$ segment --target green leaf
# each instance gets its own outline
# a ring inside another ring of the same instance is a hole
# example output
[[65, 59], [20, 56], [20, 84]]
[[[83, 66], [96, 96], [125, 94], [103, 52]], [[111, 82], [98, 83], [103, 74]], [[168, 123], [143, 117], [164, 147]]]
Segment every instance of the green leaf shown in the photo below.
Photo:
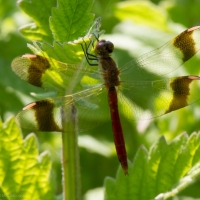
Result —
[[200, 156], [199, 152], [200, 148], [200, 133], [194, 133], [188, 138], [187, 134], [182, 134], [173, 140], [171, 143], [167, 144], [163, 136], [152, 146], [148, 153], [144, 147], [139, 149], [134, 159], [133, 164], [129, 164], [129, 175], [124, 177], [123, 171], [120, 166], [117, 175], [116, 180], [110, 178], [106, 178], [105, 183], [106, 190], [105, 193], [105, 200], [124, 199], [144, 200], [149, 199], [168, 199], [168, 198], [176, 195], [186, 187], [187, 187], [194, 182], [195, 178], [200, 175]]
[[114, 14], [120, 21], [125, 20], [130, 20], [137, 24], [142, 24], [152, 28], [160, 30], [169, 31], [169, 29], [167, 25], [167, 16], [165, 12], [164, 13], [164, 9], [162, 10], [157, 6], [149, 1], [133, 2], [135, 1], [126, 1], [118, 3], [116, 9], [114, 10]]
[[[166, 10], [168, 11], [169, 17], [174, 22], [178, 24], [182, 24], [187, 27], [189, 27], [192, 25], [199, 24], [199, 12], [200, 2], [198, 1], [184, 0], [184, 2], [180, 1], [177, 1], [172, 3], [166, 4]], [[187, 15], [184, 14], [187, 12]]]
[[25, 37], [31, 40], [50, 42], [54, 41], [53, 40], [53, 36], [49, 27], [49, 18], [51, 15], [51, 9], [56, 6], [56, 0], [45, 0], [41, 1], [35, 0], [25, 1], [27, 0], [22, 0], [18, 2], [18, 3], [21, 9], [34, 20], [34, 23], [29, 24], [24, 26], [20, 28], [20, 31], [24, 36]]
[[76, 39], [81, 36], [84, 36], [87, 32], [94, 18], [94, 14], [89, 13], [91, 9], [92, 4], [91, 0], [84, 1], [82, 0], [74, 1], [58, 0], [58, 4], [56, 0], [47, 0], [43, 1], [33, 0], [30, 1], [22, 0], [18, 2], [21, 9], [31, 17], [35, 21], [20, 28], [20, 32], [27, 38], [31, 40], [41, 41], [51, 43], [55, 40], [62, 42], [72, 41]]
[[[49, 59], [48, 60], [51, 66], [51, 70], [44, 74], [42, 78], [43, 86], [46, 89], [57, 92], [60, 96], [71, 92], [67, 92], [66, 87], [70, 85], [67, 89], [73, 91], [79, 91], [83, 89], [83, 87], [80, 83], [83, 77], [86, 77], [83, 81], [87, 79], [84, 72], [87, 72], [87, 74], [94, 72], [96, 72], [98, 68], [96, 67], [91, 68], [86, 61], [85, 57], [80, 44], [71, 43], [67, 43], [61, 44], [54, 42], [52, 46], [44, 43], [40, 44], [35, 42], [32, 44], [34, 45], [28, 44], [28, 47], [32, 50], [34, 54], [42, 56]], [[19, 71], [21, 72], [23, 63], [22, 59], [27, 62], [31, 62], [26, 58], [17, 58], [13, 60], [12, 64], [14, 72], [19, 76], [21, 75], [17, 73], [19, 65], [21, 67]], [[88, 39], [85, 37], [84, 42]], [[82, 38], [80, 42], [83, 42]], [[93, 83], [97, 85], [97, 82]]]
[[90, 13], [92, 2], [91, 0], [79, 0], [75, 1], [67, 0], [58, 0], [58, 4], [57, 8], [52, 8], [52, 17], [50, 17], [50, 26], [53, 33], [55, 39], [60, 42], [72, 41], [86, 34], [94, 18], [94, 15]]
[[[64, 42], [68, 40], [67, 39], [62, 42], [64, 43], [53, 42], [53, 46], [48, 43], [43, 42], [39, 43], [33, 42], [33, 45], [28, 44], [28, 46], [36, 55], [40, 55], [48, 59], [52, 68], [47, 73], [43, 75], [42, 80], [43, 84], [43, 88], [54, 91], [58, 92], [58, 95], [71, 94], [72, 91], [80, 91], [83, 87], [79, 84], [83, 76], [80, 72], [83, 67], [86, 69], [85, 65], [87, 65], [85, 57], [80, 43], [90, 42], [93, 33], [100, 35], [103, 33], [99, 31], [100, 25], [100, 19], [96, 19], [91, 25], [94, 15], [86, 12], [90, 10], [89, 4], [91, 0], [87, 1], [75, 4], [73, 3], [59, 1], [59, 3], [63, 2], [62, 7], [54, 8], [54, 14], [51, 19], [51, 23], [53, 27], [57, 30], [59, 30], [59, 24], [63, 24], [63, 20], [67, 17], [71, 21], [77, 20], [81, 18], [80, 22], [83, 23], [85, 19], [87, 22], [84, 23], [84, 27], [80, 29], [80, 24], [78, 22], [72, 25], [70, 29], [73, 28], [73, 30], [77, 30], [78, 35], [72, 39], [78, 39], [81, 32], [85, 34], [86, 33], [85, 37], [70, 43]], [[26, 58], [17, 58], [13, 60], [12, 65], [18, 72], [16, 73], [21, 79], [27, 80], [20, 75], [23, 75], [30, 63], [30, 60]], [[70, 5], [75, 9], [79, 10], [82, 12], [72, 13], [66, 13], [63, 9]], [[26, 8], [28, 13], [31, 4], [24, 1], [20, 2], [20, 6], [24, 6]], [[38, 20], [40, 19], [34, 16], [38, 12], [30, 12], [31, 16], [33, 16]], [[66, 86], [70, 85], [72, 87], [68, 87], [70, 91], [66, 91]], [[95, 67], [89, 71], [93, 72], [97, 70]], [[62, 36], [62, 32], [58, 31], [58, 35]], [[42, 7], [40, 4], [36, 4], [41, 6], [37, 9], [40, 9], [40, 12]], [[71, 39], [71, 34], [70, 30], [68, 32]], [[78, 7], [82, 4], [81, 8]], [[64, 11], [65, 15], [62, 15]], [[87, 7], [87, 9], [83, 8]], [[35, 35], [35, 33], [32, 34]]]
[[0, 185], [1, 195], [8, 199], [14, 199], [18, 198], [23, 200], [28, 199], [46, 199], [51, 200], [55, 199], [54, 194], [54, 187], [50, 184], [49, 180], [51, 165], [51, 161], [48, 153], [44, 152], [40, 155], [38, 155], [38, 147], [36, 138], [34, 134], [30, 134], [22, 141], [22, 136], [18, 128], [13, 119], [4, 124], [1, 124], [0, 139]]
[[3, 19], [7, 17], [10, 17], [10, 15], [15, 9], [15, 1], [12, 0], [8, 1], [0, 0], [0, 4], [4, 6], [1, 6], [0, 9], [0, 21], [2, 22]]

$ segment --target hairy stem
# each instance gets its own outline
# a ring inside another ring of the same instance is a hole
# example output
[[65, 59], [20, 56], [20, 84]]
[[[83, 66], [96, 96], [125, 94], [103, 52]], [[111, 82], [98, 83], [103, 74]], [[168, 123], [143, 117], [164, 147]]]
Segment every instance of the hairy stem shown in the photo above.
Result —
[[62, 123], [63, 127], [62, 138], [62, 154], [63, 176], [63, 199], [66, 200], [80, 200], [81, 198], [81, 188], [80, 173], [79, 156], [79, 152], [77, 138], [77, 120], [76, 109], [73, 104], [72, 106], [71, 104], [71, 109], [65, 109], [65, 107], [63, 107], [62, 114]]

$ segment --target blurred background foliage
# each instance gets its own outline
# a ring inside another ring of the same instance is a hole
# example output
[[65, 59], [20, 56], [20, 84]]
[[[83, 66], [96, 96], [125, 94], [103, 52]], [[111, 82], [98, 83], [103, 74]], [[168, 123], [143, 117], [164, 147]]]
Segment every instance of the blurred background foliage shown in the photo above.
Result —
[[[186, 29], [196, 25], [200, 25], [200, 0], [168, 0], [164, 1], [158, 0], [122, 1], [116, 0], [95, 0], [91, 11], [98, 17], [102, 17], [102, 28], [106, 33], [101, 37], [114, 42], [116, 50], [113, 55], [119, 66], [122, 66], [132, 59], [137, 57], [162, 45]], [[23, 13], [17, 5], [16, 0], [0, 1], [0, 71], [1, 75], [0, 82], [1, 93], [0, 104], [0, 113], [2, 121], [4, 121], [11, 116], [15, 115], [28, 103], [34, 101], [34, 97], [29, 92], [42, 93], [43, 90], [30, 85], [19, 79], [11, 70], [11, 62], [16, 57], [27, 53], [31, 53], [27, 46], [27, 42], [32, 43], [25, 39], [17, 30], [22, 26], [33, 21], [28, 16]], [[93, 193], [90, 189], [95, 189], [95, 193], [100, 191], [96, 188], [102, 187], [105, 175], [114, 177], [119, 164], [114, 147], [110, 122], [109, 120], [107, 123], [88, 132], [81, 134], [79, 139], [80, 147], [80, 155], [82, 179], [82, 189], [87, 198], [91, 197]], [[161, 117], [147, 121], [127, 121], [122, 115], [122, 120], [129, 159], [132, 160], [138, 148], [142, 144], [149, 148], [152, 143], [162, 135], [169, 141], [179, 134], [185, 131], [189, 134], [200, 131], [200, 101], [188, 107]], [[57, 194], [62, 193], [61, 178], [60, 152], [61, 150], [61, 138], [59, 133], [37, 133], [40, 144], [40, 151], [48, 150], [52, 153], [53, 167], [52, 178], [56, 180]], [[174, 72], [171, 76], [192, 75], [200, 75], [200, 55], [199, 53], [183, 66]], [[195, 198], [200, 197], [200, 179], [195, 184], [183, 191], [182, 195], [194, 197]]]

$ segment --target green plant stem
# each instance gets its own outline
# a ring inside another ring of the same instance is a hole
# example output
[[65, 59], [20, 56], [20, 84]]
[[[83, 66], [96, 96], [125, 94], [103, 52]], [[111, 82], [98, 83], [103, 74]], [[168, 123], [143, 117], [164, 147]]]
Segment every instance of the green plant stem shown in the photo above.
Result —
[[72, 109], [66, 109], [63, 106], [62, 119], [63, 130], [62, 135], [62, 154], [63, 176], [63, 199], [66, 200], [80, 200], [81, 198], [81, 188], [80, 173], [79, 156], [79, 152], [77, 138], [77, 122], [76, 109], [73, 104], [71, 108]]

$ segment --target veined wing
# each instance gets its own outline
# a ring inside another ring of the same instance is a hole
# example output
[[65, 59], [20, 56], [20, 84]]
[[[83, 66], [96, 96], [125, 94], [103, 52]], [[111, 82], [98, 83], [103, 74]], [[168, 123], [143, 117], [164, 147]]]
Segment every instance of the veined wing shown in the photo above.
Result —
[[186, 30], [180, 34], [170, 41], [159, 48], [152, 51], [140, 57], [136, 60], [131, 61], [121, 68], [121, 72], [122, 71], [120, 76], [122, 80], [126, 80], [130, 81], [135, 80], [154, 80], [161, 76], [168, 74], [176, 69], [193, 56], [199, 51], [200, 47], [200, 26], [196, 26]]
[[[94, 76], [96, 80], [101, 76], [97, 73], [98, 67], [87, 67], [87, 63], [81, 63], [81, 58], [77, 59], [81, 64], [70, 64], [59, 61], [49, 56], [45, 53], [41, 51], [40, 54], [42, 55], [34, 55], [30, 54], [24, 55], [20, 57], [15, 58], [12, 63], [12, 68], [15, 73], [22, 79], [35, 86], [55, 91], [64, 92], [72, 81], [74, 88], [76, 85], [80, 87], [78, 84], [82, 78], [82, 77], [87, 76]], [[65, 55], [64, 54], [53, 56], [59, 58], [63, 58]], [[54, 47], [48, 47], [48, 52], [50, 49]], [[58, 54], [60, 53], [61, 49], [59, 49]], [[96, 81], [95, 84], [100, 82]], [[50, 52], [53, 54], [54, 51]]]
[[[153, 81], [125, 82], [118, 92], [119, 104], [119, 112], [132, 120], [149, 119], [163, 115], [170, 112], [184, 107], [200, 99], [200, 77], [194, 76], [184, 76], [175, 78]], [[35, 102], [28, 105], [18, 114], [16, 118], [17, 122], [22, 128], [34, 131], [62, 131], [61, 115], [62, 113], [62, 105], [69, 111], [75, 106], [77, 113], [77, 118], [78, 120], [77, 125], [80, 132], [82, 132], [90, 129], [96, 127], [110, 118], [106, 88], [99, 86], [76, 93], [72, 95], [68, 95], [63, 97], [58, 97]]]
[[145, 81], [125, 82], [121, 88], [120, 92], [119, 99], [122, 105], [122, 109], [124, 113], [126, 113], [129, 118], [138, 120], [141, 119], [149, 119], [163, 115], [173, 111], [184, 107], [200, 99], [200, 77], [196, 76], [180, 76], [182, 77], [177, 77], [169, 79], [158, 80], [152, 81]]
[[61, 118], [62, 112], [62, 106], [64, 106], [65, 110], [70, 113], [71, 109], [75, 106], [77, 113], [77, 126], [80, 132], [86, 131], [99, 125], [109, 119], [109, 110], [107, 96], [107, 91], [105, 87], [99, 86], [76, 93], [72, 95], [69, 95], [62, 97], [51, 98], [35, 102], [28, 105], [16, 116], [16, 120], [18, 124], [21, 128], [33, 131], [58, 131], [58, 132], [62, 131], [62, 122]]

